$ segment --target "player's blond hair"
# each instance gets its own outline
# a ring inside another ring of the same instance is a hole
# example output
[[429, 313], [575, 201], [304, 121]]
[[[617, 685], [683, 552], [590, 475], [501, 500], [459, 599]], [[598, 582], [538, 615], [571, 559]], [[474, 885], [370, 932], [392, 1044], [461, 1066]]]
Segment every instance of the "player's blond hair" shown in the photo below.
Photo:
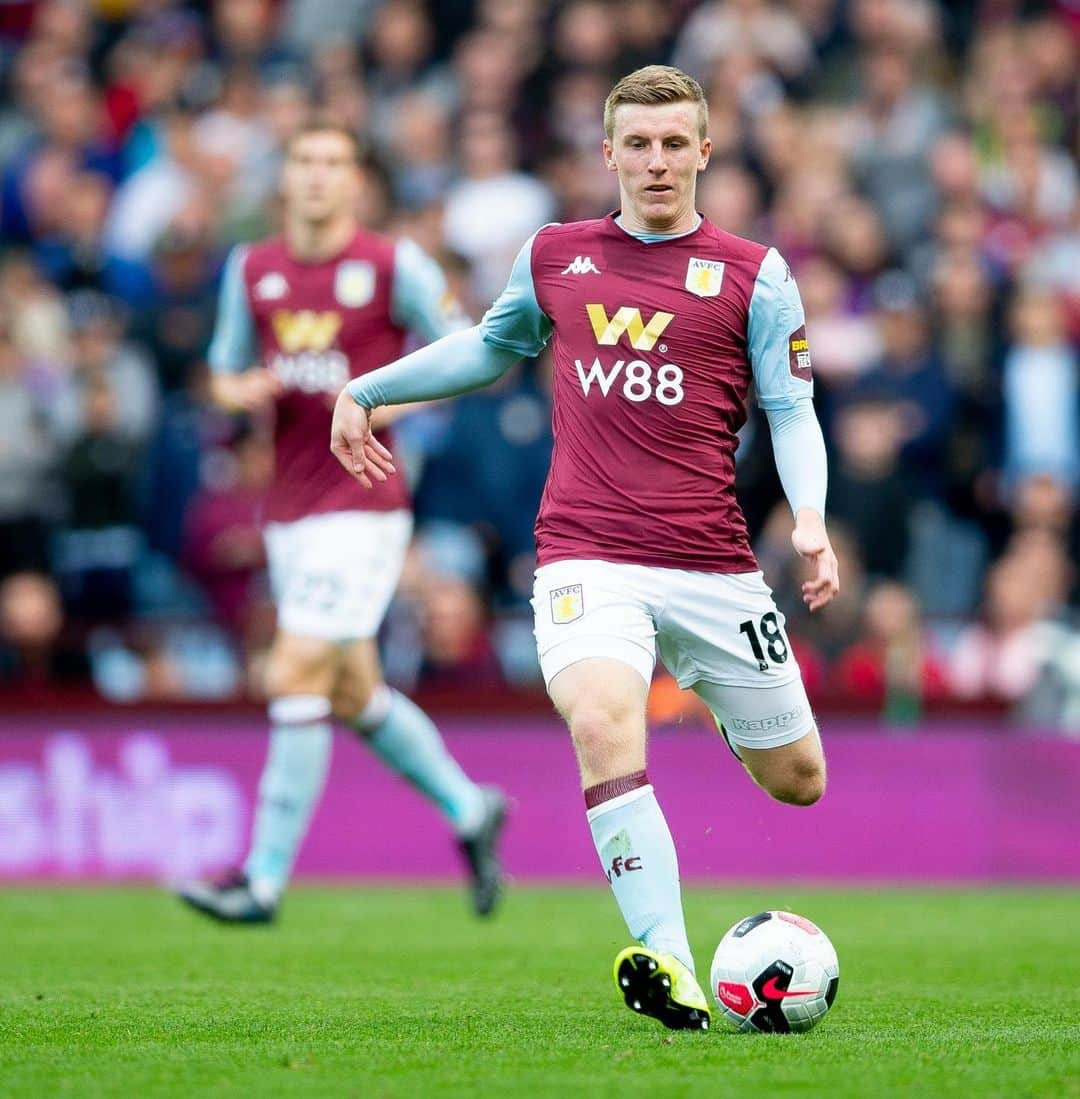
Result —
[[617, 107], [623, 104], [656, 105], [683, 102], [695, 104], [698, 109], [700, 138], [704, 141], [708, 130], [708, 106], [703, 90], [699, 83], [687, 74], [676, 68], [664, 65], [650, 65], [638, 69], [620, 79], [609, 92], [604, 107], [604, 126], [607, 139], [612, 141], [614, 130], [614, 115]]

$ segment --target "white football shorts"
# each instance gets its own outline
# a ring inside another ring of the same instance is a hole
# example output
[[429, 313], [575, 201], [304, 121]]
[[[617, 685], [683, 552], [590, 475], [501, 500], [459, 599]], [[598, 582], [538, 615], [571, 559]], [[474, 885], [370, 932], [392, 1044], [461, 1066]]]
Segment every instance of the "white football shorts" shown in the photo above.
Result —
[[268, 523], [264, 531], [271, 587], [278, 614], [279, 629], [298, 636], [341, 642], [375, 637], [398, 583], [412, 531], [412, 514], [404, 509], [390, 512], [340, 511], [314, 515], [291, 523]]
[[751, 748], [772, 748], [798, 740], [815, 726], [801, 677], [784, 629], [784, 617], [777, 609], [761, 572], [724, 574], [588, 560], [566, 560], [543, 566], [536, 571], [532, 604], [539, 659], [546, 684], [567, 667], [585, 658], [612, 658], [630, 665], [650, 684], [657, 654], [682, 688], [696, 691], [721, 723], [734, 744]]

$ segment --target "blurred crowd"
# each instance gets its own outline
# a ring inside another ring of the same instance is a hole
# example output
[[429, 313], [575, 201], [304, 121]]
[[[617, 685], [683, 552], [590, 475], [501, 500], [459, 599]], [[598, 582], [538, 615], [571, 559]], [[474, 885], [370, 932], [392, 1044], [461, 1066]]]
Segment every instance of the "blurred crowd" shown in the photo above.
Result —
[[[273, 458], [261, 431], [208, 406], [205, 363], [223, 257], [232, 244], [274, 231], [282, 144], [314, 104], [349, 122], [366, 140], [365, 223], [413, 239], [438, 257], [474, 319], [500, 291], [520, 243], [543, 222], [601, 216], [615, 204], [614, 181], [601, 161], [602, 101], [614, 78], [644, 63], [672, 62], [699, 78], [709, 95], [713, 160], [699, 187], [699, 209], [726, 230], [778, 246], [797, 276], [806, 309], [818, 408], [830, 452], [829, 516], [843, 585], [837, 604], [810, 619], [798, 602], [799, 571], [764, 420], [752, 412], [739, 449], [740, 497], [815, 701], [868, 706], [902, 725], [937, 705], [980, 702], [1080, 733], [1076, 494], [1080, 469], [1080, 201], [1077, 67], [1080, 11], [1072, 2], [907, 0], [244, 0], [8, 0], [0, 9], [0, 683], [52, 685], [90, 681], [110, 699], [255, 696], [272, 623], [257, 516]], [[532, 523], [551, 452], [548, 361], [526, 362], [497, 386], [404, 420], [400, 445], [416, 492], [418, 533], [382, 639], [389, 676], [404, 687], [476, 693], [539, 682], [531, 634]], [[693, 704], [658, 681], [653, 717], [674, 720]]]

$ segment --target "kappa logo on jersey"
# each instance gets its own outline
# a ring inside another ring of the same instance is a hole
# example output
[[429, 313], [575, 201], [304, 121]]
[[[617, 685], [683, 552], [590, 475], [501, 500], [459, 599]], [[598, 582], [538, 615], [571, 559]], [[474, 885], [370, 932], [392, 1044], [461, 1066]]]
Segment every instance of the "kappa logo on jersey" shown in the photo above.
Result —
[[340, 263], [335, 271], [334, 293], [338, 303], [349, 308], [359, 308], [369, 303], [374, 296], [376, 277], [374, 264], [363, 260], [348, 260]]
[[555, 625], [571, 623], [581, 617], [583, 613], [583, 596], [581, 583], [553, 589], [550, 593], [550, 600], [552, 620]]
[[722, 287], [725, 262], [696, 258], [690, 258], [685, 279], [685, 288], [699, 297], [714, 297], [718, 295]]
[[571, 274], [575, 275], [588, 274], [601, 274], [600, 270], [596, 267], [589, 255], [583, 257], [579, 255], [560, 273], [565, 274]]
[[259, 300], [279, 300], [288, 294], [288, 283], [284, 276], [277, 272], [268, 272], [254, 285], [253, 296]]
[[307, 351], [326, 351], [334, 342], [341, 328], [342, 318], [337, 311], [319, 312], [311, 310], [290, 311], [278, 310], [271, 315], [271, 323], [278, 342], [284, 352], [291, 354]]
[[601, 345], [616, 345], [624, 333], [628, 336], [630, 344], [636, 350], [651, 351], [676, 314], [659, 311], [654, 314], [648, 322], [644, 323], [640, 309], [622, 305], [609, 319], [603, 304], [586, 304], [586, 308], [597, 343]]
[[792, 376], [808, 382], [812, 380], [811, 359], [808, 342], [806, 336], [805, 324], [793, 332], [789, 338], [789, 366]]

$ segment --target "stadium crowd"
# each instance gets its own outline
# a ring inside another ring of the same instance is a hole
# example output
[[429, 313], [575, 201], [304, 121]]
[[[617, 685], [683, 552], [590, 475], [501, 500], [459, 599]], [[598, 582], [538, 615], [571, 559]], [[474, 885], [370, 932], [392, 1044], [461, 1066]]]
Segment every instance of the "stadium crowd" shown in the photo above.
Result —
[[[258, 517], [260, 495], [274, 472], [264, 425], [226, 416], [206, 401], [206, 358], [223, 258], [230, 245], [272, 231], [283, 142], [316, 103], [356, 128], [368, 147], [364, 222], [414, 239], [442, 261], [465, 308], [477, 320], [502, 287], [519, 245], [539, 224], [604, 215], [616, 193], [600, 157], [603, 100], [614, 78], [643, 63], [672, 62], [699, 78], [709, 94], [713, 159], [700, 187], [700, 209], [725, 230], [778, 246], [797, 277], [806, 309], [818, 409], [830, 452], [829, 520], [843, 584], [834, 606], [812, 619], [801, 610], [790, 528], [763, 419], [752, 408], [739, 451], [739, 489], [761, 565], [776, 591], [813, 700], [865, 705], [905, 723], [936, 704], [986, 702], [1080, 733], [1076, 493], [1080, 471], [1080, 204], [1076, 5], [998, 0], [667, 0], [220, 0], [202, 4], [152, 0], [16, 0], [0, 6], [0, 615], [0, 683], [45, 686], [90, 680], [109, 699], [221, 698], [258, 690], [260, 659], [272, 627]], [[388, 677], [402, 686], [475, 692], [538, 682], [531, 628], [532, 526], [551, 447], [547, 360], [525, 363], [496, 387], [408, 417], [398, 444], [416, 492], [418, 533], [382, 638]], [[653, 716], [674, 720], [689, 703], [659, 682]]]

